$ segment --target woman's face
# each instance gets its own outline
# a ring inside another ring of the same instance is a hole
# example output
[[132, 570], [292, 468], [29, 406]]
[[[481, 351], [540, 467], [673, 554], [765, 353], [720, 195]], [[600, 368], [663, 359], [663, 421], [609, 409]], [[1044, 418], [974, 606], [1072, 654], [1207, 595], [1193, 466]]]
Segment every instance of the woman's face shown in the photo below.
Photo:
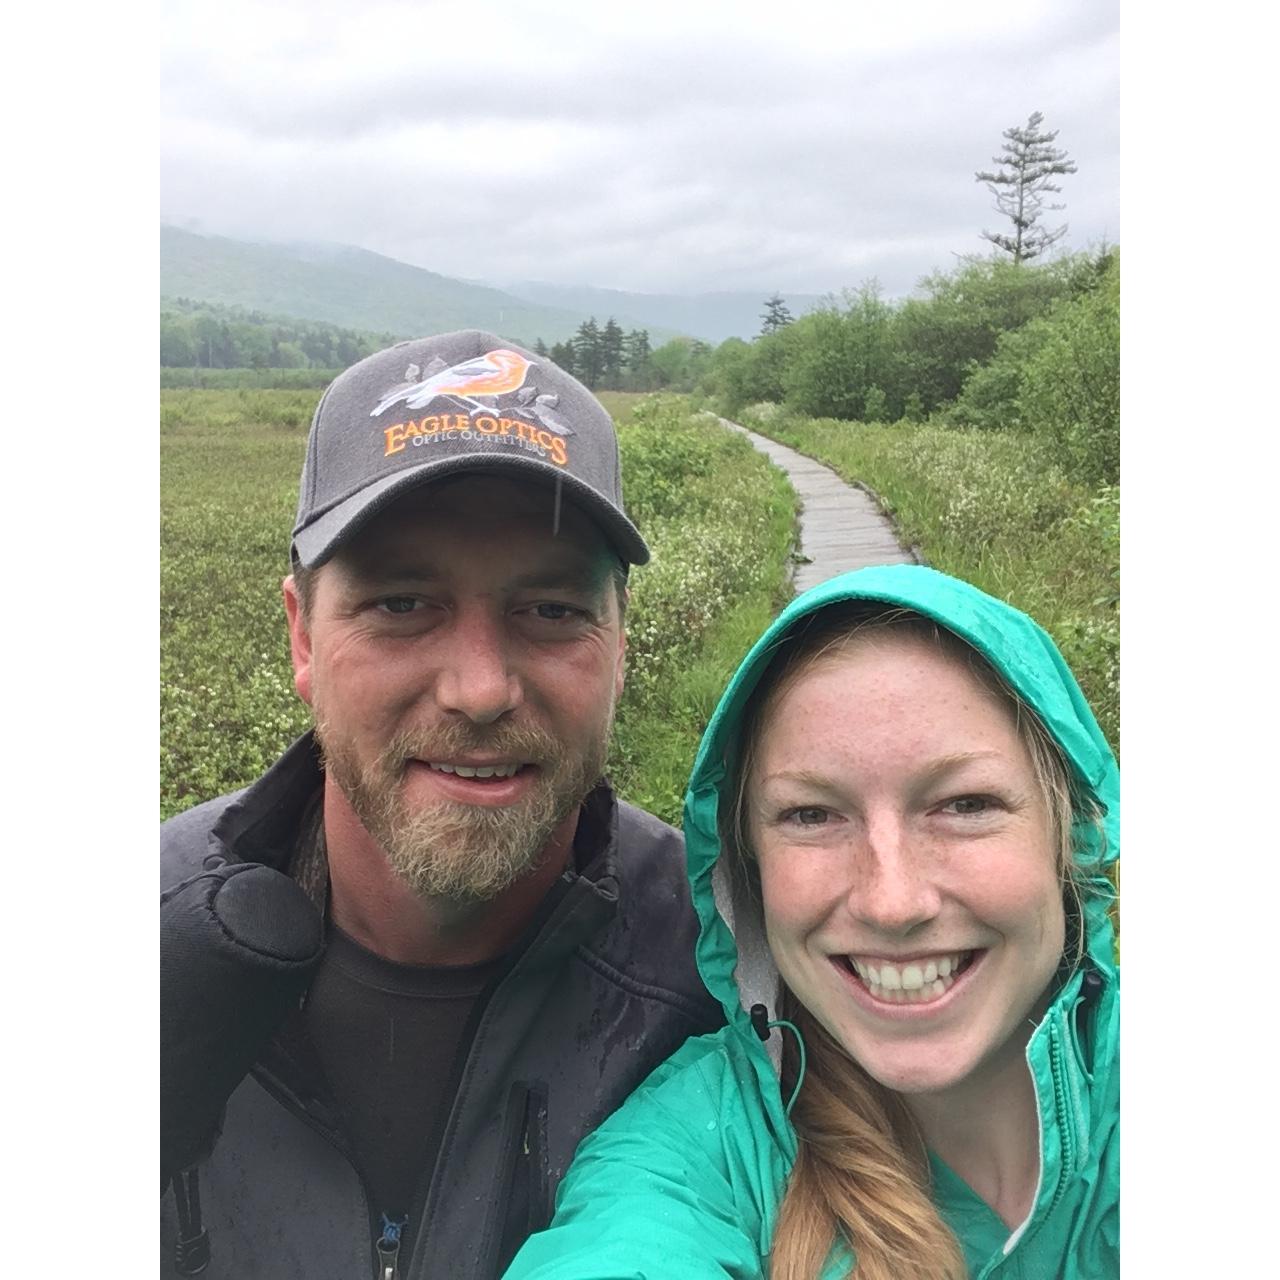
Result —
[[957, 661], [924, 639], [886, 632], [858, 638], [807, 670], [767, 704], [749, 787], [750, 829], [759, 861], [767, 934], [778, 967], [789, 988], [849, 1054], [883, 1085], [904, 1093], [933, 1093], [978, 1080], [1024, 1050], [1029, 1029], [1063, 952], [1065, 921], [1047, 807], [1010, 712]]

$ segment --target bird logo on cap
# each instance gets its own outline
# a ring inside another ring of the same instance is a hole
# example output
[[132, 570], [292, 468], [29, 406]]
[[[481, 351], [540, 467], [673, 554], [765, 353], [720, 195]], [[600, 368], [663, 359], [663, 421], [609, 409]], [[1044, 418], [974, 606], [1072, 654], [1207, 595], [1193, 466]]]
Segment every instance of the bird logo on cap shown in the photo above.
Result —
[[477, 409], [487, 408], [476, 397], [501, 395], [517, 391], [523, 384], [531, 362], [520, 353], [507, 349], [498, 349], [449, 367], [438, 358], [427, 367], [426, 376], [421, 376], [416, 365], [410, 365], [406, 373], [406, 380], [387, 393], [369, 414], [376, 417], [394, 405], [404, 402], [409, 409], [421, 408], [437, 397], [450, 396], [462, 400]]

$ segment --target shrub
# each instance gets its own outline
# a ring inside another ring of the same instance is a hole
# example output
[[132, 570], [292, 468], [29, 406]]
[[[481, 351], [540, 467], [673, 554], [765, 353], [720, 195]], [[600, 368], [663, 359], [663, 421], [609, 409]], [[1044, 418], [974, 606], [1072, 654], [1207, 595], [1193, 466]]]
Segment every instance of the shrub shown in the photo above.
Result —
[[887, 397], [880, 387], [873, 385], [866, 391], [862, 414], [864, 420], [870, 422], [884, 422], [889, 418]]
[[1025, 427], [1048, 440], [1081, 478], [1093, 483], [1117, 483], [1119, 476], [1120, 347], [1119, 298], [1119, 262], [1116, 256], [1097, 288], [1059, 308], [1046, 324], [1043, 341], [1026, 364], [1019, 399], [1020, 416]]
[[994, 357], [985, 365], [973, 364], [958, 399], [944, 410], [943, 417], [949, 423], [986, 429], [1016, 428], [1022, 426], [1021, 399], [1027, 365], [1044, 343], [1047, 325], [1043, 319], [1037, 319], [1017, 330], [1002, 333], [997, 342]]

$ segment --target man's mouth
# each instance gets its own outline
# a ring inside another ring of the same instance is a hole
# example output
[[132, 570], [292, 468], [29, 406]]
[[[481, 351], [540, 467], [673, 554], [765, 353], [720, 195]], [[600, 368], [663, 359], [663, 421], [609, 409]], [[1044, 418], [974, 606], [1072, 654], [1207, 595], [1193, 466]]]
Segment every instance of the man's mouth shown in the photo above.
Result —
[[877, 957], [848, 955], [831, 957], [835, 962], [857, 977], [874, 999], [888, 1003], [909, 1004], [924, 1003], [941, 997], [971, 965], [978, 952], [969, 950], [921, 957], [907, 962], [895, 963]]
[[476, 765], [470, 765], [441, 761], [425, 761], [431, 770], [466, 778], [486, 779], [493, 778], [505, 779], [513, 777], [520, 770], [533, 767], [523, 762], [510, 762]]

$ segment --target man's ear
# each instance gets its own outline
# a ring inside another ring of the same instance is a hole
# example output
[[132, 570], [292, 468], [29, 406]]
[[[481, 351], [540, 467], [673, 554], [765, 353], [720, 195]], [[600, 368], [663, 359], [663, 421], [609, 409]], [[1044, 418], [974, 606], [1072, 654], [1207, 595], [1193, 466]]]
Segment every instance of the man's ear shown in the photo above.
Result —
[[[619, 628], [619, 643], [615, 675], [615, 701], [622, 696], [625, 680], [625, 659], [627, 643], [627, 635], [624, 615]], [[625, 592], [626, 602], [630, 604], [630, 590], [626, 587]]]
[[283, 578], [282, 589], [288, 624], [295, 688], [300, 698], [307, 704], [311, 705], [311, 640], [295, 580], [291, 575]]

